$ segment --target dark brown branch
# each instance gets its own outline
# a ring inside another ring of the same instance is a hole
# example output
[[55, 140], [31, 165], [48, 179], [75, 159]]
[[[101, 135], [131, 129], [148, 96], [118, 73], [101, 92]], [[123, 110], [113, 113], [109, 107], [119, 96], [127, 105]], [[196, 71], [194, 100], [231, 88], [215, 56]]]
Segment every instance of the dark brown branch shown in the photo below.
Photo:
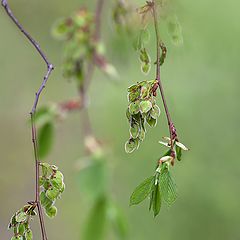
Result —
[[161, 80], [160, 70], [161, 58], [161, 51], [160, 53], [161, 47], [161, 41], [158, 26], [158, 17], [157, 13], [156, 0], [153, 0], [152, 11], [153, 15], [155, 32], [156, 36], [156, 49], [157, 53], [156, 70], [156, 80], [157, 80], [161, 95], [165, 111], [168, 123], [170, 137], [171, 139], [171, 146], [172, 154], [174, 154], [173, 147], [173, 143], [177, 136], [176, 134], [176, 130], [173, 123], [171, 119], [170, 113], [168, 109], [167, 103], [165, 97], [163, 87]]
[[32, 109], [30, 113], [31, 117], [32, 137], [33, 146], [34, 152], [36, 177], [35, 188], [35, 202], [37, 206], [39, 215], [39, 219], [40, 223], [42, 238], [43, 240], [47, 240], [47, 236], [44, 224], [44, 220], [41, 206], [39, 198], [40, 191], [39, 182], [39, 166], [40, 162], [38, 156], [37, 134], [36, 130], [35, 121], [35, 114], [40, 96], [54, 67], [53, 66], [48, 60], [46, 56], [42, 50], [41, 49], [39, 45], [31, 36], [22, 26], [12, 12], [10, 8], [7, 0], [1, 0], [1, 3], [5, 10], [7, 14], [10, 18], [15, 24], [18, 28], [25, 36], [30, 42], [34, 47], [46, 64], [47, 66], [47, 71], [41, 84], [38, 90], [35, 95], [35, 98], [34, 103]]

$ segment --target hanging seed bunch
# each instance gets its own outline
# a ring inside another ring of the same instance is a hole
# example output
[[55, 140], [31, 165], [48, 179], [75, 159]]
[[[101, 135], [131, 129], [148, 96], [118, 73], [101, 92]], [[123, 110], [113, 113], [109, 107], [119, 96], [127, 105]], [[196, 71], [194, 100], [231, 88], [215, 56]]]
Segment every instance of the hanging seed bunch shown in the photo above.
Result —
[[126, 114], [129, 122], [130, 127], [129, 132], [130, 132], [130, 136], [129, 140], [125, 143], [125, 152], [130, 153], [137, 149], [138, 149], [140, 142], [144, 140], [146, 131], [146, 126], [145, 128], [146, 123], [151, 127], [155, 127], [157, 123], [157, 119], [160, 114], [160, 109], [156, 103], [156, 99], [154, 90], [157, 83], [158, 82], [154, 80], [149, 81], [143, 81], [136, 84], [128, 88], [128, 102], [129, 102]]
[[58, 169], [55, 165], [50, 165], [46, 163], [41, 163], [42, 171], [42, 175], [40, 178], [40, 184], [41, 188], [40, 199], [41, 205], [44, 207], [46, 215], [51, 218], [55, 217], [57, 213], [57, 209], [54, 205], [56, 200], [60, 198], [65, 188], [65, 185], [63, 181], [63, 175]]
[[80, 8], [76, 13], [69, 17], [60, 20], [55, 23], [53, 30], [53, 36], [59, 40], [64, 41], [64, 61], [63, 68], [64, 76], [69, 79], [74, 78], [77, 82], [77, 84], [81, 86], [86, 75], [87, 71], [87, 65], [89, 61], [94, 63], [99, 69], [109, 75], [116, 76], [117, 74], [115, 68], [110, 64], [109, 64], [104, 55], [105, 53], [105, 48], [102, 42], [99, 41], [98, 37], [95, 33], [95, 25], [94, 14], [93, 14], [85, 8]]
[[37, 205], [31, 204], [27, 204], [29, 205], [26, 205], [15, 213], [12, 217], [9, 224], [8, 228], [11, 229], [13, 229], [14, 235], [11, 239], [12, 240], [32, 240], [32, 232], [30, 228], [30, 221], [32, 217], [36, 215], [36, 213], [34, 210], [36, 206]]

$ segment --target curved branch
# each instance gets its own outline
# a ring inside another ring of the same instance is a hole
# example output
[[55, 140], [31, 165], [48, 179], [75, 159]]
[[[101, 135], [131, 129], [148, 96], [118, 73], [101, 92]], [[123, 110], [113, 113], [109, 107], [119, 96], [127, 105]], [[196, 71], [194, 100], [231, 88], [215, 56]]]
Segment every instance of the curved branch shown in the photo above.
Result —
[[39, 219], [40, 223], [42, 238], [43, 240], [47, 240], [47, 236], [45, 228], [44, 221], [41, 204], [40, 205], [39, 195], [40, 191], [39, 182], [39, 166], [40, 160], [39, 162], [38, 152], [37, 135], [35, 123], [35, 114], [40, 96], [48, 80], [51, 73], [54, 68], [52, 64], [49, 61], [43, 51], [42, 51], [40, 46], [23, 27], [19, 22], [12, 12], [10, 8], [7, 0], [1, 0], [1, 3], [5, 10], [7, 14], [10, 18], [15, 24], [18, 28], [25, 36], [34, 47], [46, 64], [47, 66], [47, 71], [39, 88], [35, 95], [35, 99], [30, 113], [31, 117], [32, 139], [34, 151], [35, 163], [36, 178], [35, 189], [35, 202], [37, 206], [39, 215]]

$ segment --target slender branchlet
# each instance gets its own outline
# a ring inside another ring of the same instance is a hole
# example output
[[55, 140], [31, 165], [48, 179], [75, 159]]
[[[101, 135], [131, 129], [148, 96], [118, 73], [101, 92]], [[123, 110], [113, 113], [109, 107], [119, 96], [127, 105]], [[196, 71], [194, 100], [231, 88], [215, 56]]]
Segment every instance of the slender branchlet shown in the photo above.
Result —
[[[158, 26], [158, 16], [156, 4], [156, 0], [153, 0], [152, 5], [152, 11], [154, 23], [155, 32], [156, 36], [156, 50], [157, 54], [156, 67], [156, 80], [157, 80], [163, 103], [167, 119], [169, 130], [170, 137], [171, 141], [171, 149], [172, 153], [170, 154], [174, 155], [173, 144], [174, 146], [174, 141], [177, 137], [176, 130], [173, 123], [171, 119], [170, 112], [169, 112], [166, 100], [164, 93], [163, 86], [161, 79], [160, 64], [161, 64], [160, 57], [161, 59], [161, 54], [160, 50], [165, 51], [163, 47], [163, 43], [161, 41]], [[172, 156], [173, 158], [176, 156]], [[161, 53], [164, 54], [164, 53], [165, 52]]]
[[30, 113], [31, 117], [32, 139], [34, 152], [35, 164], [35, 173], [36, 177], [35, 188], [35, 200], [32, 204], [36, 207], [37, 206], [38, 211], [42, 237], [43, 240], [48, 240], [47, 235], [46, 233], [44, 221], [42, 208], [40, 202], [39, 193], [40, 195], [39, 175], [39, 171], [40, 161], [38, 155], [37, 133], [35, 123], [35, 115], [37, 108], [39, 98], [48, 80], [51, 73], [54, 68], [52, 64], [51, 64], [42, 50], [40, 46], [23, 27], [19, 22], [12, 12], [10, 8], [7, 0], [2, 0], [1, 3], [9, 17], [13, 21], [20, 31], [21, 31], [34, 47], [40, 55], [42, 59], [43, 59], [47, 66], [47, 71], [39, 88], [35, 95], [35, 99]]

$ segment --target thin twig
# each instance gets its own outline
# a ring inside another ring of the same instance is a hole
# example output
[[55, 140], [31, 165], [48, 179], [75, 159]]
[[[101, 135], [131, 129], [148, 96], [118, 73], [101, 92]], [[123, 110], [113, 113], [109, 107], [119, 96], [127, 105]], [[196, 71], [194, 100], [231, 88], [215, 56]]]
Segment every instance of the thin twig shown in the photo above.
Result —
[[176, 130], [173, 123], [171, 119], [170, 113], [168, 109], [167, 103], [165, 97], [163, 87], [161, 80], [160, 70], [160, 66], [161, 62], [160, 61], [161, 55], [160, 51], [161, 47], [161, 41], [158, 26], [158, 18], [156, 6], [156, 0], [153, 0], [153, 5], [152, 10], [154, 22], [155, 31], [156, 35], [156, 49], [157, 53], [156, 70], [156, 80], [157, 80], [161, 95], [165, 111], [168, 123], [169, 131], [171, 142], [171, 147], [172, 153], [174, 152], [173, 149], [173, 143], [177, 136], [176, 134]]
[[51, 73], [54, 68], [53, 66], [48, 60], [46, 56], [39, 45], [23, 27], [18, 21], [17, 19], [12, 12], [10, 8], [7, 0], [1, 0], [1, 3], [5, 10], [7, 14], [10, 18], [15, 24], [18, 28], [25, 36], [30, 42], [34, 47], [46, 64], [47, 66], [47, 71], [41, 84], [38, 90], [35, 95], [35, 98], [34, 103], [32, 109], [30, 113], [31, 117], [32, 139], [34, 152], [36, 177], [35, 184], [35, 202], [37, 206], [39, 215], [39, 219], [40, 223], [42, 238], [43, 240], [47, 240], [47, 236], [45, 228], [44, 220], [43, 216], [42, 209], [39, 198], [40, 191], [39, 180], [39, 167], [40, 163], [38, 155], [37, 133], [36, 131], [35, 120], [35, 115], [40, 95], [45, 87], [46, 84]]

